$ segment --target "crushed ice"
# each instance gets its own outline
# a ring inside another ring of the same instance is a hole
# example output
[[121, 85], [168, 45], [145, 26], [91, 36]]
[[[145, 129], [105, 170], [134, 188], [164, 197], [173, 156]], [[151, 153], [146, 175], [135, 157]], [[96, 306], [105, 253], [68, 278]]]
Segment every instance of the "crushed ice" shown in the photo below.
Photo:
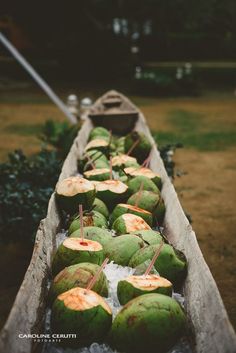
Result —
[[185, 301], [184, 296], [179, 293], [173, 292], [172, 297], [179, 303], [182, 308], [184, 308], [184, 305]]
[[105, 298], [108, 304], [111, 308], [113, 313], [113, 318], [115, 317], [122, 306], [120, 304], [117, 295], [117, 286], [119, 281], [124, 279], [134, 273], [135, 269], [128, 267], [121, 266], [116, 264], [112, 261], [105, 266], [104, 271], [105, 274], [107, 278], [109, 285], [108, 298]]

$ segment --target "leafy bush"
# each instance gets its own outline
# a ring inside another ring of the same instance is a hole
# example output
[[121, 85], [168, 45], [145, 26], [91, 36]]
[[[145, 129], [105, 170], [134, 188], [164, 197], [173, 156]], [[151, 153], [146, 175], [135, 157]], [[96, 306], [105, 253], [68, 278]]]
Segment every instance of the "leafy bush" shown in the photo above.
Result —
[[5, 241], [20, 240], [33, 241], [40, 220], [45, 217], [49, 198], [52, 193], [60, 171], [62, 162], [58, 157], [55, 151], [42, 150], [41, 152], [33, 157], [28, 158], [19, 150], [9, 154], [9, 162], [0, 164], [0, 239]]
[[63, 158], [67, 155], [74, 140], [78, 132], [79, 126], [77, 125], [70, 125], [67, 121], [61, 122], [51, 120], [47, 120], [43, 126], [41, 135], [39, 136], [41, 140], [55, 147], [58, 151], [58, 152], [61, 156]]

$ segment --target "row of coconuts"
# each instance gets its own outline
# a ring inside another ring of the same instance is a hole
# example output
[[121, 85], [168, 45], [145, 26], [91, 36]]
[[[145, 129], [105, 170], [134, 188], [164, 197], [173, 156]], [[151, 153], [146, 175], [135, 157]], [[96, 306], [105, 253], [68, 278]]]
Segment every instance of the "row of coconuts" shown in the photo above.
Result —
[[[54, 332], [77, 333], [78, 340], [66, 341], [72, 345], [82, 346], [97, 342], [107, 341], [113, 347], [121, 352], [142, 352], [146, 351], [165, 352], [172, 347], [183, 333], [186, 326], [185, 314], [179, 304], [171, 297], [173, 289], [181, 287], [186, 273], [186, 261], [184, 255], [169, 245], [160, 233], [153, 229], [162, 223], [165, 211], [165, 207], [160, 192], [162, 184], [160, 176], [148, 168], [152, 146], [144, 134], [134, 131], [125, 137], [113, 137], [109, 131], [101, 127], [96, 127], [90, 133], [89, 140], [78, 166], [81, 176], [73, 176], [59, 182], [56, 187], [56, 197], [58, 205], [64, 215], [70, 216], [68, 224], [68, 236], [58, 248], [53, 259], [52, 272], [54, 277], [49, 294], [49, 299], [52, 306], [52, 314], [51, 327]], [[119, 265], [136, 268], [134, 274], [119, 282], [117, 289], [118, 300], [123, 307], [112, 322], [112, 310], [104, 299], [108, 294], [108, 282], [104, 273], [100, 267], [105, 258]], [[158, 255], [149, 266], [152, 259], [158, 252]]]

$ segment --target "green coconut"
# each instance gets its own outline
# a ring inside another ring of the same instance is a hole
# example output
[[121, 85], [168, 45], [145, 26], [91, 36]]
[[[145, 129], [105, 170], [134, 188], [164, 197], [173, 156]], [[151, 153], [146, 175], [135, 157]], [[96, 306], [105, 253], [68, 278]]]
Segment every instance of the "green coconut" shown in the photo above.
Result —
[[138, 230], [140, 231], [135, 231], [131, 233], [133, 234], [140, 237], [145, 243], [145, 244], [150, 245], [160, 244], [163, 240], [163, 238], [159, 232], [152, 230]]
[[[101, 267], [95, 264], [86, 262], [87, 263], [81, 263], [70, 266], [65, 268], [60, 272], [57, 275], [54, 279], [50, 288], [49, 295], [49, 300], [52, 304], [57, 296], [66, 291], [76, 287], [86, 288], [93, 277], [99, 270]], [[93, 291], [94, 291], [104, 297], [108, 297], [108, 282], [105, 273], [101, 272], [93, 287]]]
[[142, 133], [135, 131], [133, 131], [125, 137], [125, 153], [128, 153], [136, 141], [139, 141], [130, 154], [136, 158], [139, 163], [142, 163], [148, 156], [151, 150], [152, 146], [150, 142], [146, 136]]
[[146, 275], [139, 276], [133, 275], [126, 278], [118, 282], [117, 291], [118, 298], [121, 305], [125, 304], [131, 300], [141, 295], [153, 293], [158, 293], [170, 296], [172, 295], [172, 283], [165, 278], [152, 274], [150, 274], [145, 276]]
[[135, 206], [130, 205], [126, 204], [120, 203], [114, 209], [111, 215], [110, 222], [112, 225], [116, 219], [122, 215], [126, 213], [128, 213], [136, 215], [140, 217], [150, 226], [152, 226], [153, 219], [152, 215], [153, 214], [148, 211], [142, 209]]
[[[137, 276], [143, 275], [146, 271], [151, 262], [151, 259], [149, 259], [147, 260], [141, 264], [135, 267], [134, 270], [135, 270], [133, 274]], [[154, 274], [159, 276], [159, 274], [153, 265], [152, 267], [149, 274]]]
[[59, 246], [53, 259], [52, 267], [52, 271], [55, 276], [59, 272], [64, 268], [78, 263], [87, 262], [93, 263], [101, 265], [104, 258], [104, 253], [102, 245], [98, 242], [87, 239], [82, 240], [82, 238], [69, 237], [65, 239], [61, 245]]
[[127, 167], [139, 167], [139, 164], [137, 163], [137, 159], [133, 157], [123, 154], [119, 154], [121, 155], [114, 156], [112, 159], [112, 166], [114, 170], [118, 170], [123, 169]]
[[165, 201], [161, 198], [155, 210], [155, 217], [158, 223], [158, 224], [162, 224], [164, 220], [166, 209], [164, 202]]
[[[92, 226], [88, 227], [83, 228], [84, 238], [86, 239], [93, 240], [99, 243], [104, 247], [107, 243], [109, 243], [114, 240], [113, 239], [111, 231], [97, 227]], [[79, 238], [81, 237], [81, 233], [80, 229], [78, 229], [69, 236], [75, 238]]]
[[114, 208], [115, 204], [120, 203], [118, 202], [126, 201], [128, 195], [127, 194], [128, 189], [127, 185], [118, 180], [105, 180], [107, 181], [97, 182], [95, 181], [93, 182], [96, 188], [97, 196], [100, 199], [105, 202], [105, 203], [110, 210]]
[[138, 237], [134, 235], [126, 234], [113, 238], [112, 242], [108, 242], [108, 243], [104, 245], [104, 250], [106, 258], [107, 257], [112, 261], [113, 261], [118, 264], [124, 266], [128, 265], [129, 262], [132, 257], [137, 251], [143, 247], [144, 247], [144, 242]]
[[186, 325], [186, 318], [184, 313], [178, 302], [168, 296], [162, 294], [152, 293], [150, 294], [142, 295], [128, 302], [120, 311], [113, 322], [111, 334], [113, 345], [117, 350], [124, 352], [137, 352], [141, 353], [146, 352], [166, 352], [175, 345], [175, 344], [185, 331]]
[[102, 181], [109, 179], [110, 175], [110, 169], [108, 168], [101, 168], [97, 169], [94, 169], [84, 172], [84, 177], [89, 180]]
[[137, 206], [150, 212], [151, 212], [156, 220], [161, 223], [164, 217], [165, 212], [165, 208], [162, 200], [160, 194], [149, 191], [143, 190], [145, 191], [135, 193], [127, 200], [127, 204], [136, 205], [137, 203]]
[[[83, 215], [83, 226], [86, 227], [93, 226], [101, 228], [108, 228], [108, 224], [107, 220], [103, 215], [96, 211], [93, 211], [89, 212], [85, 212]], [[69, 234], [70, 235], [77, 230], [80, 229], [80, 215], [76, 216], [70, 225], [68, 232]]]
[[96, 127], [92, 129], [89, 136], [89, 141], [99, 138], [105, 138], [109, 139], [110, 137], [110, 132], [106, 129], [103, 127]]
[[117, 140], [116, 145], [116, 149], [118, 153], [120, 153], [124, 154], [125, 152], [125, 136], [121, 137]]
[[[164, 244], [158, 257], [154, 264], [156, 269], [160, 275], [166, 278], [174, 284], [174, 285], [179, 286], [182, 282], [186, 275], [187, 265], [186, 260], [184, 256], [181, 252], [177, 251], [170, 245]], [[154, 245], [146, 246], [135, 253], [132, 257], [129, 263], [129, 267], [135, 267], [139, 265], [148, 259], [152, 259], [156, 251], [160, 245], [156, 244]]]
[[59, 205], [61, 209], [72, 215], [78, 212], [79, 204], [83, 204], [83, 209], [86, 210], [90, 209], [95, 199], [96, 192], [95, 187], [92, 182], [78, 176], [74, 176], [65, 179], [57, 183], [55, 193], [56, 191], [56, 198]]
[[123, 234], [129, 233], [140, 230], [148, 230], [152, 228], [145, 222], [143, 218], [140, 217], [130, 213], [125, 213], [117, 218], [114, 222], [112, 226], [112, 228], [118, 235]]
[[70, 345], [77, 347], [91, 344], [93, 342], [99, 342], [107, 335], [112, 323], [112, 312], [109, 306], [103, 298], [94, 291], [78, 287], [76, 287], [65, 292], [59, 295], [53, 304], [51, 322], [52, 332], [67, 334], [75, 334], [77, 335], [76, 339], [65, 340], [65, 345], [69, 346]]
[[98, 212], [104, 215], [104, 216], [107, 220], [109, 217], [109, 212], [107, 207], [103, 201], [97, 198], [96, 197], [93, 203], [92, 208], [93, 210]]
[[95, 150], [89, 150], [84, 156], [81, 162], [80, 163], [80, 168], [79, 170], [84, 173], [86, 171], [93, 169], [93, 168], [98, 169], [102, 168], [104, 169], [109, 167], [109, 163], [107, 158], [105, 154], [104, 155], [101, 151]]
[[140, 189], [141, 184], [143, 188], [143, 190], [151, 191], [155, 193], [160, 193], [159, 190], [152, 180], [144, 176], [137, 176], [129, 180], [128, 184], [130, 194], [133, 194], [139, 191]]
[[144, 167], [138, 168], [132, 167], [128, 167], [124, 169], [124, 170], [127, 175], [131, 177], [144, 176], [152, 181], [157, 186], [160, 191], [162, 187], [162, 181], [160, 176], [158, 175], [160, 174], [154, 173], [151, 169]]

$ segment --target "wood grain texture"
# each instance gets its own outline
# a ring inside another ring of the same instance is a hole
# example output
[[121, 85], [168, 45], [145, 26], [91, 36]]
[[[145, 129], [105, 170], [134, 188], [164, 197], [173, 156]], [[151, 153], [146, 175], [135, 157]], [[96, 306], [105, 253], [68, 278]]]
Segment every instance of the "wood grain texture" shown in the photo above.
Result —
[[[215, 282], [204, 259], [197, 242], [195, 234], [183, 211], [174, 188], [166, 172], [158, 151], [155, 146], [152, 152], [151, 168], [160, 174], [163, 181], [162, 196], [166, 205], [166, 214], [164, 223], [165, 231], [169, 241], [178, 249], [183, 251], [188, 261], [188, 273], [184, 287], [185, 303], [188, 319], [194, 333], [196, 345], [195, 349], [197, 353], [236, 353], [236, 337], [231, 325]], [[41, 221], [37, 234], [32, 258], [24, 279], [5, 325], [0, 334], [0, 353], [28, 353], [36, 351], [38, 347], [34, 345], [32, 340], [18, 339], [19, 333], [43, 333], [43, 327], [47, 293], [47, 288], [53, 253], [55, 251], [56, 235], [60, 228], [60, 217], [53, 194], [49, 202], [47, 217]], [[92, 124], [85, 113], [85, 121], [64, 163], [59, 179], [60, 180], [77, 173], [77, 161], [83, 152]], [[154, 142], [142, 113], [139, 109], [139, 118], [136, 125], [136, 129], [145, 133], [153, 144]], [[133, 108], [137, 109], [127, 98], [121, 95], [125, 105], [132, 105]], [[100, 104], [101, 98], [94, 104]]]

